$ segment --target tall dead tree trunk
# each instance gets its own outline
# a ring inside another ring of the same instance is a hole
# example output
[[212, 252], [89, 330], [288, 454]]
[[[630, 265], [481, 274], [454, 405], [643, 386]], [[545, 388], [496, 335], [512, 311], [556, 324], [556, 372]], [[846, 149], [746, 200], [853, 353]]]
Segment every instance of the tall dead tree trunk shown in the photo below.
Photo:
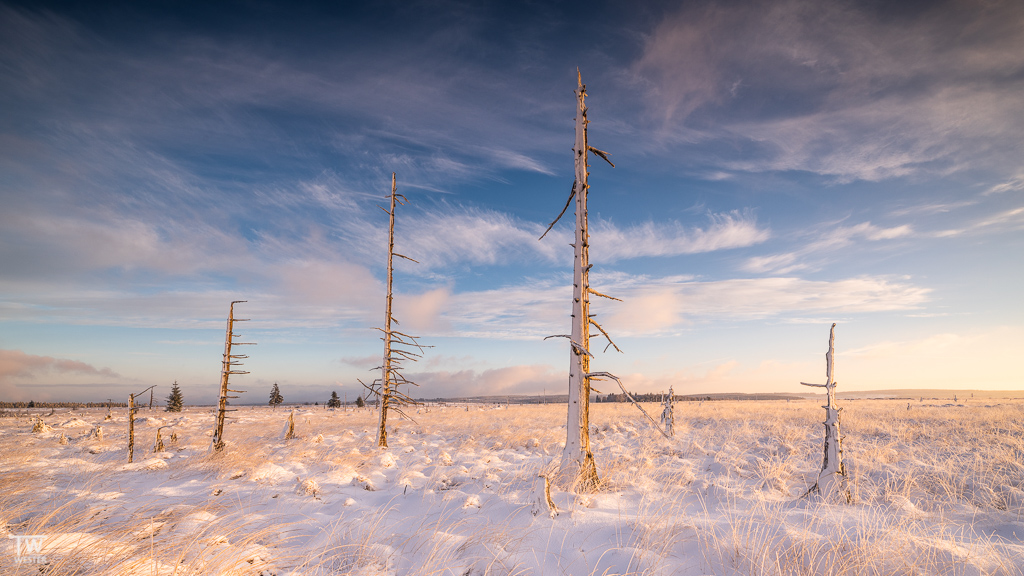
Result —
[[130, 394], [128, 406], [128, 463], [133, 463], [135, 437], [134, 432], [134, 424], [135, 414], [138, 408], [135, 402], [135, 397], [143, 394], [147, 391], [152, 391], [155, 386], [151, 386], [151, 387], [136, 394]]
[[829, 347], [826, 357], [826, 373], [827, 379], [825, 384], [811, 384], [801, 382], [801, 385], [826, 388], [827, 403], [823, 407], [826, 411], [824, 427], [823, 463], [816, 483], [807, 493], [821, 494], [825, 499], [848, 502], [852, 499], [848, 486], [846, 471], [843, 461], [842, 438], [840, 431], [840, 415], [842, 408], [836, 407], [835, 390], [837, 384], [834, 379], [834, 330], [837, 324], [833, 323], [830, 330]]
[[590, 315], [590, 294], [606, 296], [590, 288], [589, 238], [587, 204], [589, 187], [588, 180], [588, 153], [593, 152], [611, 164], [606, 153], [588, 145], [587, 136], [587, 123], [586, 89], [578, 72], [577, 105], [575, 124], [574, 162], [575, 180], [566, 206], [541, 238], [552, 228], [575, 198], [574, 270], [573, 281], [572, 323], [571, 334], [557, 336], [569, 338], [571, 344], [569, 354], [569, 390], [566, 443], [562, 455], [558, 473], [559, 479], [582, 491], [591, 491], [597, 488], [599, 479], [591, 447], [589, 432], [589, 407], [592, 376], [611, 376], [606, 373], [594, 374], [590, 373], [590, 359], [592, 355], [589, 350], [590, 326], [594, 326], [614, 345], [604, 330]]
[[211, 448], [216, 451], [222, 450], [225, 444], [223, 438], [224, 427], [227, 412], [236, 410], [227, 408], [229, 399], [238, 398], [238, 396], [229, 396], [229, 393], [241, 393], [245, 392], [228, 389], [230, 374], [250, 374], [246, 371], [236, 370], [232, 368], [243, 364], [237, 360], [249, 358], [243, 354], [232, 354], [232, 346], [243, 345], [255, 345], [256, 343], [237, 342], [233, 339], [242, 336], [233, 332], [234, 322], [248, 321], [250, 319], [236, 319], [233, 315], [233, 306], [237, 303], [243, 303], [248, 301], [232, 301], [229, 308], [229, 315], [227, 321], [224, 352], [222, 362], [222, 368], [218, 408], [215, 428], [211, 444]]
[[[394, 251], [395, 214], [397, 205], [404, 205], [409, 201], [405, 196], [397, 193], [396, 174], [393, 172], [390, 198], [390, 209], [380, 208], [389, 214], [389, 244], [387, 260], [387, 277], [384, 327], [380, 329], [383, 334], [384, 352], [382, 365], [374, 370], [381, 369], [381, 377], [373, 381], [370, 385], [360, 382], [370, 393], [377, 396], [380, 411], [378, 423], [377, 444], [380, 448], [388, 448], [387, 427], [387, 418], [391, 410], [407, 417], [400, 407], [417, 404], [408, 394], [399, 390], [399, 385], [418, 385], [404, 377], [401, 371], [403, 360], [415, 361], [420, 358], [424, 347], [419, 344], [417, 338], [394, 329], [393, 325], [400, 323], [394, 317], [392, 308], [393, 300], [393, 269], [394, 256], [419, 263], [415, 260]], [[413, 347], [421, 353], [412, 352]]]
[[134, 445], [134, 413], [135, 411], [134, 394], [130, 394], [128, 410], [128, 446], [127, 448], [128, 452], [127, 457], [128, 463], [133, 463]]

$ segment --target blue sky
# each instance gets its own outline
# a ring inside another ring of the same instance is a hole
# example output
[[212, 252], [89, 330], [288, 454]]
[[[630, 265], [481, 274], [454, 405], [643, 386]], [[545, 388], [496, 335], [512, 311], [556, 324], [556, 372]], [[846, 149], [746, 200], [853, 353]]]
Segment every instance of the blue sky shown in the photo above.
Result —
[[592, 309], [625, 352], [598, 354], [594, 367], [616, 373], [636, 392], [798, 391], [798, 382], [822, 380], [829, 325], [837, 321], [837, 379], [842, 389], [915, 388], [1024, 389], [1015, 361], [1024, 345], [1021, 297], [1024, 234], [1024, 5], [1015, 1], [902, 3], [818, 1], [605, 4], [402, 2], [331, 5], [257, 2], [221, 4], [0, 3], [0, 399], [88, 400], [122, 396], [155, 383], [164, 396], [176, 379], [190, 402], [214, 400], [228, 303], [239, 299], [245, 339], [258, 342], [238, 383], [251, 402], [264, 402], [275, 380], [288, 401], [323, 400], [334, 390], [353, 399], [383, 351], [374, 329], [383, 315], [387, 215], [380, 211], [393, 171], [410, 204], [398, 211], [397, 250], [421, 262], [396, 265], [396, 308], [403, 326], [434, 347], [409, 372], [423, 397], [566, 391], [568, 344], [542, 337], [567, 331], [570, 311], [571, 213], [542, 242], [537, 239], [564, 204], [571, 186], [576, 68], [587, 85], [591, 144], [610, 152], [616, 168], [592, 161], [590, 205], [594, 286], [625, 301], [597, 301]]

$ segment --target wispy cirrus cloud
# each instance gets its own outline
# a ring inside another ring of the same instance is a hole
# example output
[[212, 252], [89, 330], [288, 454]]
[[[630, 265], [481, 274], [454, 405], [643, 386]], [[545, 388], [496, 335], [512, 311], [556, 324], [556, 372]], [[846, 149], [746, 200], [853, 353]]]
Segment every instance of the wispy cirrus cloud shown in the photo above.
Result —
[[763, 256], [751, 257], [743, 263], [742, 268], [748, 272], [786, 274], [816, 265], [809, 257], [820, 257], [825, 253], [847, 247], [858, 241], [866, 241], [875, 242], [912, 236], [914, 232], [912, 225], [905, 224], [889, 227], [879, 227], [867, 221], [851, 226], [832, 225], [826, 226], [824, 231], [818, 231], [814, 238], [802, 241], [802, 247], [793, 251]]
[[946, 238], [960, 236], [967, 234], [994, 233], [1024, 229], [1024, 207], [1017, 207], [1000, 211], [971, 221], [962, 227], [936, 231], [932, 235], [941, 238]]
[[709, 225], [704, 228], [684, 226], [677, 222], [655, 224], [651, 222], [636, 226], [618, 228], [608, 221], [599, 221], [591, 225], [592, 234], [595, 244], [600, 246], [600, 258], [609, 262], [630, 258], [660, 256], [671, 256], [709, 252], [750, 246], [764, 242], [772, 236], [768, 229], [759, 227], [754, 216], [749, 212], [732, 211], [728, 213], [708, 214]]
[[998, 194], [1014, 191], [1024, 191], [1024, 174], [1018, 174], [1013, 177], [1005, 181], [992, 186], [985, 190], [984, 195]]
[[[594, 275], [593, 285], [602, 292], [621, 299], [614, 303], [594, 296], [592, 311], [600, 314], [599, 322], [614, 335], [633, 337], [672, 335], [698, 322], [736, 322], [771, 319], [802, 319], [823, 315], [852, 315], [879, 312], [921, 309], [930, 299], [930, 289], [916, 285], [904, 279], [866, 276], [828, 281], [817, 281], [788, 277], [702, 281], [686, 276], [653, 277], [614, 273]], [[498, 289], [446, 294], [445, 303], [437, 309], [434, 321], [422, 324], [434, 333], [467, 337], [516, 339], [541, 337], [562, 332], [569, 321], [571, 293], [568, 276], [533, 279]]]
[[1024, 6], [1012, 0], [982, 4], [953, 0], [898, 10], [888, 5], [872, 6], [839, 0], [820, 2], [785, 0], [740, 6], [714, 2], [688, 5], [666, 16], [653, 31], [632, 71], [646, 90], [652, 110], [664, 125], [663, 139], [698, 143], [705, 149], [729, 148], [743, 150], [739, 157], [705, 155], [701, 158], [738, 171], [801, 170], [831, 176], [841, 181], [859, 179], [872, 181], [924, 172], [938, 174], [960, 170], [969, 163], [1016, 171], [1012, 150], [1020, 150], [1024, 105], [1018, 95], [1024, 86], [1020, 71], [1024, 65], [1024, 39], [1019, 32], [1024, 19]]
[[630, 288], [621, 287], [615, 292], [627, 295], [623, 303], [610, 310], [611, 318], [609, 324], [622, 327], [622, 333], [634, 336], [671, 333], [694, 321], [735, 321], [831, 314], [853, 314], [916, 309], [928, 302], [930, 290], [904, 281], [883, 277], [859, 277], [828, 281], [815, 281], [792, 277], [753, 278], [703, 282], [630, 281]]
[[[506, 213], [466, 206], [449, 206], [444, 208], [405, 212], [396, 230], [396, 249], [420, 261], [426, 269], [409, 268], [412, 273], [429, 273], [432, 269], [461, 265], [497, 265], [526, 262], [564, 265], [571, 262], [572, 252], [564, 247], [572, 242], [572, 232], [561, 224], [540, 241], [546, 227], [536, 222], [525, 222]], [[770, 230], [760, 226], [751, 211], [734, 211], [723, 213], [707, 213], [707, 226], [692, 225], [686, 226], [677, 221], [647, 222], [643, 224], [621, 227], [608, 220], [593, 219], [590, 226], [592, 241], [601, 261], [610, 263], [642, 257], [663, 257], [711, 252], [746, 247], [761, 243], [771, 237]], [[377, 223], [362, 222], [345, 227], [347, 240], [366, 254], [378, 254], [386, 242], [386, 232]]]

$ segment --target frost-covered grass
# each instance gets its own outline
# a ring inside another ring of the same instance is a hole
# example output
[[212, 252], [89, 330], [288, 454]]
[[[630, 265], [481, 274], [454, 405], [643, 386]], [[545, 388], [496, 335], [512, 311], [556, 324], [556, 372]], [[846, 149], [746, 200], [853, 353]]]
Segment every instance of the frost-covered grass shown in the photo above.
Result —
[[[50, 430], [34, 433], [31, 418], [0, 418], [0, 535], [45, 535], [46, 574], [162, 575], [491, 574], [1024, 574], [1024, 402], [991, 400], [940, 405], [900, 401], [846, 401], [843, 416], [844, 445], [855, 503], [838, 506], [802, 498], [820, 466], [823, 409], [815, 401], [677, 403], [675, 438], [668, 441], [652, 430], [635, 408], [625, 404], [593, 404], [593, 442], [604, 489], [594, 494], [575, 495], [555, 489], [558, 518], [530, 514], [536, 473], [559, 456], [564, 436], [565, 405], [431, 408], [414, 412], [415, 422], [395, 418], [387, 453], [374, 448], [374, 411], [301, 408], [295, 411], [296, 440], [282, 439], [289, 409], [242, 408], [226, 426], [227, 449], [218, 455], [208, 452], [214, 412], [195, 408], [176, 414], [142, 411], [137, 422], [135, 464], [126, 464], [125, 412], [104, 423], [105, 409], [57, 413], [44, 419]], [[0, 557], [1, 574], [38, 574], [38, 567], [14, 564], [14, 540], [8, 540]], [[157, 426], [164, 426], [165, 453], [151, 453]], [[103, 440], [88, 437], [96, 425], [103, 426]]]

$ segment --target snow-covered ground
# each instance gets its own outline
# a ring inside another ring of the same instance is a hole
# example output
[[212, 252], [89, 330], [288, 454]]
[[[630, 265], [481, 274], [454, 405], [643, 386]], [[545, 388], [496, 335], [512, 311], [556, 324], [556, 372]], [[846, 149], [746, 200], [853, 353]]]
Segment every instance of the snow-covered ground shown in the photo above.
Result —
[[[802, 498], [821, 463], [822, 410], [816, 401], [678, 403], [674, 439], [662, 438], [634, 407], [624, 404], [594, 404], [592, 441], [604, 488], [595, 494], [575, 495], [554, 487], [558, 517], [530, 513], [537, 473], [559, 456], [565, 437], [565, 405], [433, 407], [411, 411], [416, 422], [394, 418], [388, 452], [374, 447], [375, 413], [370, 408], [331, 411], [309, 407], [295, 408], [296, 439], [282, 439], [290, 408], [242, 407], [226, 427], [224, 453], [208, 453], [214, 412], [194, 407], [179, 414], [142, 410], [137, 417], [135, 463], [126, 465], [126, 409], [104, 422], [105, 409], [56, 413], [43, 419], [49, 429], [34, 433], [30, 418], [0, 418], [0, 538], [2, 574], [39, 574], [39, 566], [17, 562], [14, 536], [43, 535], [44, 573], [121, 575], [518, 574], [1024, 574], [1024, 402], [988, 399], [955, 403], [847, 400], [842, 422], [854, 504], [830, 504]], [[164, 426], [165, 452], [152, 453], [158, 426]], [[102, 441], [89, 435], [97, 425], [103, 428]]]

